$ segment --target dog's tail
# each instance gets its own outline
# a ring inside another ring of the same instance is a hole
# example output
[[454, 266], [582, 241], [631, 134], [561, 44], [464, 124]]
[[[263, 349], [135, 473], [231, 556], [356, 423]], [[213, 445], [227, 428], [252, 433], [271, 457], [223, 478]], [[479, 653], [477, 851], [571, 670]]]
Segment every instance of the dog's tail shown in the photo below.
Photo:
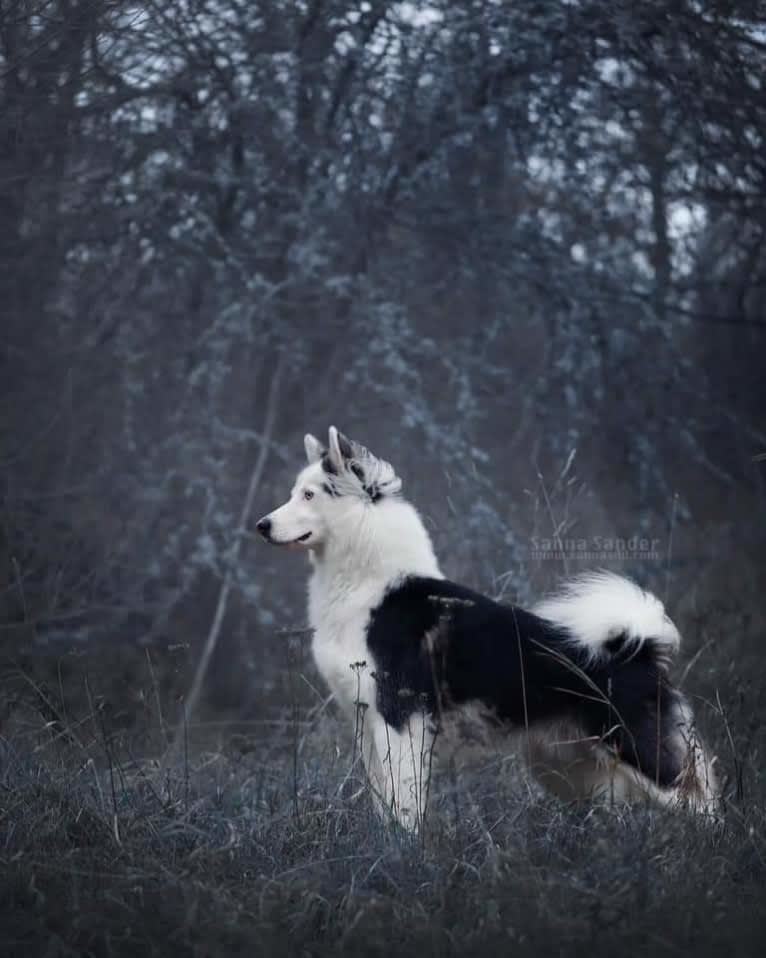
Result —
[[581, 654], [572, 657], [584, 670], [590, 683], [580, 705], [579, 717], [589, 735], [596, 736], [622, 760], [621, 768], [632, 767], [647, 791], [650, 782], [656, 799], [671, 803], [684, 803], [707, 814], [715, 814], [719, 792], [711, 761], [697, 733], [690, 707], [681, 692], [672, 685], [666, 672], [680, 645], [680, 634], [666, 614], [661, 601], [629, 580], [605, 571], [579, 576], [535, 608], [535, 614], [567, 632]]
[[609, 572], [602, 571], [582, 575], [566, 583], [559, 592], [541, 601], [534, 609], [535, 614], [566, 630], [582, 649], [590, 662], [638, 651], [649, 644], [657, 665], [665, 671], [681, 645], [679, 632], [667, 615], [661, 601], [629, 580]]

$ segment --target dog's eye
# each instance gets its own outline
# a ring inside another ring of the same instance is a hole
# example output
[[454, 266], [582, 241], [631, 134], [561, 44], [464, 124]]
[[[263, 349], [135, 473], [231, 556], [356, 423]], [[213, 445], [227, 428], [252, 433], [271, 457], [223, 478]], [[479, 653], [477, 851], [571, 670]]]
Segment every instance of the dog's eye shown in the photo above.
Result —
[[303, 497], [305, 500], [309, 500], [313, 499], [314, 495], [314, 492], [310, 489], [306, 489], [303, 493]]

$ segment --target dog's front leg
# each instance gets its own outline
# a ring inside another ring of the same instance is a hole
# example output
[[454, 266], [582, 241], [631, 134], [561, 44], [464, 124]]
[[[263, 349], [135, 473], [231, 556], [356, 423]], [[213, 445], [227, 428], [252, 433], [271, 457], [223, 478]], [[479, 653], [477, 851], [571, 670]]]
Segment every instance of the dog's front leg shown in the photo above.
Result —
[[367, 777], [374, 809], [379, 818], [388, 821], [390, 815], [386, 789], [386, 778], [383, 765], [380, 759], [372, 733], [370, 733], [361, 748], [361, 754]]
[[426, 715], [412, 714], [399, 730], [379, 718], [373, 731], [375, 748], [380, 766], [378, 773], [382, 778], [380, 803], [387, 814], [392, 814], [397, 822], [410, 831], [415, 831], [422, 826], [425, 816], [430, 782], [431, 762], [434, 738]]

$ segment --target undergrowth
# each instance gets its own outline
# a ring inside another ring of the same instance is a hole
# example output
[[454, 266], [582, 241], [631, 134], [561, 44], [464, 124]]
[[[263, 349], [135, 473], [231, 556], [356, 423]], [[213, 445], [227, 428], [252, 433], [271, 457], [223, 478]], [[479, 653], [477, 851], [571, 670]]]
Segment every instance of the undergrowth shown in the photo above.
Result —
[[[72, 956], [391, 955], [604, 955], [760, 955], [765, 928], [766, 830], [762, 780], [756, 764], [763, 735], [753, 727], [745, 692], [717, 698], [700, 675], [700, 701], [726, 773], [729, 804], [724, 825], [710, 827], [684, 815], [646, 809], [566, 807], [532, 786], [508, 754], [481, 749], [458, 762], [436, 789], [423, 835], [411, 836], [376, 820], [361, 770], [353, 764], [350, 732], [325, 702], [283, 703], [245, 724], [212, 720], [173, 731], [151, 661], [141, 661], [146, 684], [131, 678], [131, 702], [120, 702], [107, 680], [116, 662], [102, 662], [99, 674], [92, 656], [61, 673], [60, 659], [47, 657], [47, 674], [33, 659], [9, 664], [4, 672], [5, 720], [0, 741], [0, 953], [9, 958]], [[748, 754], [736, 751], [747, 740]]]

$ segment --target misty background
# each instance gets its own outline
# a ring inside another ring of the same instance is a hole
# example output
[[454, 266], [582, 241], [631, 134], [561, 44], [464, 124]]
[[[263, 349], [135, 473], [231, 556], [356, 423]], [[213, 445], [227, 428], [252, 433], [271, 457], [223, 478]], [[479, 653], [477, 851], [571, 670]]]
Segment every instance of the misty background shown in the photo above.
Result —
[[[0, 0], [0, 950], [10, 958], [295, 956], [314, 958], [512, 954], [517, 958], [763, 954], [766, 869], [766, 567], [766, 3], [752, 0]], [[283, 502], [304, 459], [303, 433], [325, 437], [331, 423], [393, 464], [430, 530], [444, 573], [503, 601], [532, 602], [567, 574], [598, 567], [627, 573], [662, 597], [684, 640], [672, 677], [690, 699], [722, 780], [726, 813], [716, 824], [661, 809], [569, 806], [535, 789], [507, 741], [450, 759], [418, 836], [405, 835], [375, 817], [351, 727], [338, 716], [310, 657], [305, 608], [306, 557], [269, 547], [253, 534], [256, 520]]]
[[[262, 706], [285, 661], [284, 632], [305, 625], [305, 563], [251, 539], [253, 521], [285, 500], [302, 458], [302, 434], [336, 425], [397, 466], [406, 493], [424, 514], [446, 574], [500, 597], [528, 602], [566, 573], [595, 565], [622, 569], [665, 596], [693, 655], [713, 640], [728, 665], [751, 652], [760, 666], [766, 536], [764, 474], [766, 227], [766, 18], [757, 2], [444, 2], [179, 0], [173, 4], [111, 0], [3, 0], [0, 16], [0, 379], [3, 395], [0, 507], [0, 609], [5, 647], [26, 654], [61, 641], [186, 650], [176, 664], [179, 697], [207, 636], [226, 582], [225, 615], [204, 692], [215, 707], [247, 713]], [[601, 540], [640, 536], [654, 547], [602, 550]], [[738, 616], [736, 627], [704, 629], [713, 607]], [[726, 686], [715, 658], [702, 653], [697, 668]]]

